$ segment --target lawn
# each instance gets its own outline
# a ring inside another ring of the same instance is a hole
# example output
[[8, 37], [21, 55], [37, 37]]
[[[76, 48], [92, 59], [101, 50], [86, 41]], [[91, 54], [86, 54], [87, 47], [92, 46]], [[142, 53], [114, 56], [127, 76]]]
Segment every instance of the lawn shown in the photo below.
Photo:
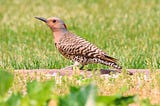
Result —
[[[72, 64], [72, 62], [61, 56], [55, 47], [53, 41], [52, 31], [43, 23], [35, 19], [34, 16], [39, 16], [47, 18], [54, 16], [60, 17], [66, 23], [68, 30], [82, 37], [96, 45], [103, 50], [109, 55], [119, 59], [119, 64], [121, 64], [124, 69], [148, 69], [152, 70], [149, 81], [144, 80], [143, 75], [128, 76], [125, 74], [120, 75], [120, 77], [116, 79], [112, 79], [111, 82], [106, 81], [97, 76], [88, 79], [85, 83], [79, 84], [82, 85], [97, 80], [97, 85], [101, 95], [111, 95], [120, 92], [118, 89], [122, 87], [126, 89], [123, 93], [125, 95], [139, 94], [141, 99], [149, 97], [152, 103], [160, 103], [160, 100], [154, 98], [160, 98], [159, 84], [160, 80], [158, 77], [159, 73], [154, 70], [160, 68], [160, 46], [159, 48], [160, 40], [160, 0], [86, 0], [82, 1], [78, 0], [41, 0], [27, 0], [23, 1], [19, 0], [0, 0], [0, 68], [9, 70], [22, 69], [59, 69]], [[68, 81], [64, 80], [64, 83], [56, 86], [59, 91], [57, 94], [64, 94], [68, 91], [62, 90], [63, 87], [67, 89], [69, 85], [80, 85], [76, 83], [77, 75], [75, 76], [72, 82], [68, 77]], [[93, 69], [110, 68], [105, 66], [97, 64], [85, 66], [85, 69]], [[16, 78], [13, 91], [16, 90], [18, 79]], [[137, 89], [138, 80], [142, 80], [141, 84]], [[157, 93], [151, 96], [153, 88]], [[123, 83], [119, 83], [119, 81], [123, 81]], [[18, 87], [21, 88], [21, 83]]]

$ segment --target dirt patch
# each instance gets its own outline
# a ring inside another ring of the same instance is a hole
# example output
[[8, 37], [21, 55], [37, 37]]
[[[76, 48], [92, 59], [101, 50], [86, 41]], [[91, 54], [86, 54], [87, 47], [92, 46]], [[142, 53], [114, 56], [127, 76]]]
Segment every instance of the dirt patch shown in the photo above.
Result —
[[[76, 72], [75, 70], [67, 70], [51, 69], [39, 69], [27, 70], [19, 69], [21, 70], [16, 70], [13, 72], [18, 73], [25, 74], [29, 74], [31, 75], [35, 73], [39, 75], [44, 75], [49, 76], [49, 75], [53, 76], [58, 74], [58, 75], [62, 76], [66, 75], [69, 76]], [[127, 69], [128, 73], [131, 75], [137, 73], [144, 73], [146, 75], [150, 74], [151, 71], [148, 69]], [[103, 74], [101, 75], [105, 74], [116, 73], [120, 73], [115, 70], [107, 70], [101, 69], [100, 72], [100, 74]], [[81, 74], [88, 74], [86, 75], [91, 76], [93, 74], [93, 71], [88, 70], [88, 71], [81, 70], [77, 71]], [[99, 71], [94, 71], [94, 74], [95, 73], [99, 73]], [[156, 70], [159, 71], [160, 71], [160, 69]]]

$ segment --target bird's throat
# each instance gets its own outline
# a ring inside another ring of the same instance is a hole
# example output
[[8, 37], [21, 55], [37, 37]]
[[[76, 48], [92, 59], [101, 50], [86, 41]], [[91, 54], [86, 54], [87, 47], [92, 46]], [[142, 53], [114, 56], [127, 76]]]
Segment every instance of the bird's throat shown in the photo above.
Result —
[[59, 41], [60, 41], [63, 36], [64, 38], [64, 36], [67, 31], [55, 31], [57, 32], [53, 32], [54, 41], [55, 43], [59, 43]]

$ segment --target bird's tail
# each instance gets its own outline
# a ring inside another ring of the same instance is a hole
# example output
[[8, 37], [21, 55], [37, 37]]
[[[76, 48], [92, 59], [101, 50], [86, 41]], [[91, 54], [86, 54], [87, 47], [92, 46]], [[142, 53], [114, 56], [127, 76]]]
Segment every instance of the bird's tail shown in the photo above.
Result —
[[123, 68], [117, 64], [117, 63], [109, 61], [99, 60], [99, 63], [109, 66], [110, 66], [116, 69], [120, 69], [119, 70]]

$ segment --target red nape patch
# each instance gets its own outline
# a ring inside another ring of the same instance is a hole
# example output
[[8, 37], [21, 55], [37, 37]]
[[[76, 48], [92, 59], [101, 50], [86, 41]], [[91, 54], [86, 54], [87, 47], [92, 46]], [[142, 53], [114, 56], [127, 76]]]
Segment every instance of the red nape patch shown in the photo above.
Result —
[[64, 24], [63, 24], [66, 29], [67, 29], [66, 25]]

